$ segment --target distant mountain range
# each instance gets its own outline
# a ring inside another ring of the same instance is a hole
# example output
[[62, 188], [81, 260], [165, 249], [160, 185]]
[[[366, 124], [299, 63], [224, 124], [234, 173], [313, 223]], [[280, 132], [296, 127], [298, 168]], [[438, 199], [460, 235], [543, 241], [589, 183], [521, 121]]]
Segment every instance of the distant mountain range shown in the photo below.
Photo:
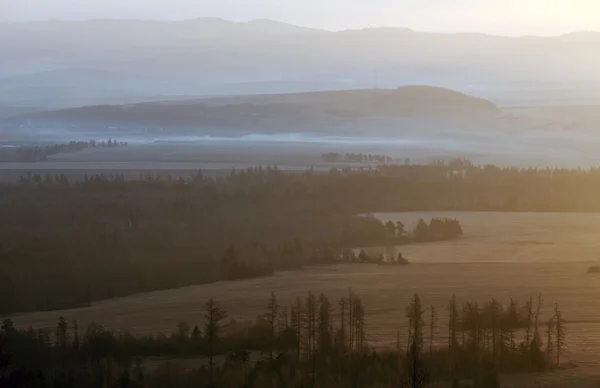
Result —
[[196, 96], [280, 93], [371, 88], [394, 88], [401, 85], [424, 84], [446, 87], [478, 95], [493, 96], [495, 91], [600, 88], [600, 33], [584, 32], [549, 38], [541, 37], [514, 38], [466, 33], [452, 34], [426, 33], [397, 28], [384, 28], [331, 32], [300, 27], [268, 20], [239, 23], [205, 18], [174, 22], [120, 20], [96, 20], [76, 22], [57, 21], [22, 23], [0, 23], [0, 51], [2, 55], [0, 70], [0, 106], [34, 110], [100, 104], [118, 104], [141, 101], [178, 99]]

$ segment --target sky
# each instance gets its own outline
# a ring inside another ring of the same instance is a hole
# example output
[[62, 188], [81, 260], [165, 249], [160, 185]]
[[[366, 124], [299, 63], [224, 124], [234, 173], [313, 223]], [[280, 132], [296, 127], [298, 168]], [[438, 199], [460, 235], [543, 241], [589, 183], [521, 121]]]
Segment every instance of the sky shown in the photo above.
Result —
[[48, 20], [52, 19], [75, 20], [107, 18], [177, 20], [204, 17], [216, 17], [240, 22], [256, 19], [271, 19], [303, 26], [335, 30], [371, 27], [406, 27], [421, 31], [452, 32], [479, 32], [514, 36], [523, 35], [557, 35], [577, 31], [600, 31], [600, 0], [0, 0], [0, 21]]

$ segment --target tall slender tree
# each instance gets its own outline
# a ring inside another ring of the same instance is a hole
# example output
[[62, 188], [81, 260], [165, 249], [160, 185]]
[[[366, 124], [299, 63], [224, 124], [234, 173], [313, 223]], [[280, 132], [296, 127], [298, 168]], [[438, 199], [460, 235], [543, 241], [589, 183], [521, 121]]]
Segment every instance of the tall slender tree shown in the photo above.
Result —
[[316, 332], [317, 310], [317, 302], [315, 296], [309, 291], [306, 301], [306, 326], [307, 330], [308, 352], [308, 356], [310, 360], [311, 364], [311, 375], [312, 387], [315, 383], [316, 373]]
[[302, 345], [302, 336], [303, 328], [302, 323], [304, 319], [304, 312], [301, 300], [299, 296], [296, 299], [295, 305], [292, 307], [291, 314], [291, 323], [293, 328], [295, 332], [296, 346], [297, 355], [298, 361], [301, 357]]
[[560, 364], [560, 359], [562, 352], [563, 354], [565, 339], [565, 331], [564, 322], [562, 317], [562, 313], [559, 308], [557, 303], [555, 305], [555, 312], [554, 310], [556, 332], [556, 336], [555, 340], [556, 344], [556, 365], [559, 366]]
[[429, 352], [433, 354], [433, 350], [434, 338], [436, 333], [437, 327], [438, 315], [436, 310], [434, 306], [432, 304], [431, 309], [430, 323], [429, 344]]
[[555, 324], [555, 316], [553, 316], [548, 320], [547, 324], [546, 333], [546, 362], [551, 363], [553, 362], [552, 357], [552, 356], [554, 349], [553, 336], [554, 338]]
[[275, 343], [277, 336], [277, 329], [279, 316], [280, 306], [278, 305], [276, 295], [272, 292], [268, 302], [267, 308], [266, 321], [268, 326], [269, 332], [269, 360], [272, 365], [274, 358], [274, 351]]
[[534, 322], [534, 326], [533, 339], [539, 343], [541, 343], [541, 337], [539, 331], [539, 319], [542, 302], [542, 294], [540, 293], [538, 297], [538, 301], [536, 311]]
[[340, 332], [339, 330], [340, 335], [339, 337], [341, 345], [341, 348], [344, 353], [346, 352], [346, 326], [347, 306], [348, 304], [346, 298], [342, 297], [339, 303], [340, 305]]
[[332, 317], [333, 313], [333, 308], [328, 298], [322, 292], [319, 297], [319, 310], [317, 326], [318, 338], [318, 343], [321, 353], [327, 354], [331, 352], [332, 348], [332, 343], [333, 337], [332, 333], [333, 327]]
[[533, 300], [531, 296], [526, 302], [524, 306], [524, 308], [526, 316], [526, 332], [525, 345], [527, 349], [528, 349], [531, 343], [531, 338], [533, 319]]
[[204, 308], [205, 312], [204, 316], [206, 323], [205, 322], [204, 338], [206, 342], [208, 356], [209, 358], [209, 367], [211, 383], [214, 383], [214, 356], [216, 355], [219, 338], [219, 334], [222, 328], [222, 322], [227, 318], [227, 314], [214, 299], [210, 298], [205, 304]]
[[68, 336], [68, 325], [64, 317], [60, 316], [58, 320], [56, 332], [56, 344], [57, 348], [63, 350], [67, 348]]

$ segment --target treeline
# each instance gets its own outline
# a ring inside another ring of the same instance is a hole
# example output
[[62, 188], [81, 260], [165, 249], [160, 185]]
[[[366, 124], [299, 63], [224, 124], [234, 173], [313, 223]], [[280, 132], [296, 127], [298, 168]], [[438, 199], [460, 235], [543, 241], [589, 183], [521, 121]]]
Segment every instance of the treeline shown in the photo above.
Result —
[[[405, 310], [404, 330], [399, 330], [394, 348], [376, 348], [369, 343], [367, 309], [358, 295], [350, 292], [336, 303], [323, 294], [317, 295], [309, 292], [306, 298], [297, 297], [290, 305], [281, 305], [274, 294], [267, 300], [265, 313], [258, 316], [255, 322], [241, 323], [228, 319], [228, 313], [212, 298], [204, 306], [204, 324], [200, 326], [181, 322], [173, 333], [136, 337], [126, 332], [115, 332], [93, 323], [83, 333], [77, 323], [59, 317], [55, 331], [27, 329], [17, 330], [9, 319], [5, 320], [0, 331], [0, 386], [21, 387], [186, 387], [286, 387], [293, 386], [316, 387], [426, 387], [432, 382], [444, 382], [458, 388], [461, 381], [470, 380], [475, 387], [499, 387], [498, 374], [543, 371], [560, 365], [565, 343], [565, 324], [560, 310], [556, 304], [546, 325], [541, 323], [540, 313], [541, 297], [535, 306], [530, 298], [521, 308], [512, 300], [506, 309], [494, 298], [480, 307], [476, 301], [459, 305], [454, 296], [448, 303], [447, 318], [442, 325], [436, 307], [426, 307], [416, 293]], [[156, 356], [172, 358], [171, 362], [154, 369], [144, 368], [144, 359]], [[180, 358], [197, 359], [197, 366], [189, 370], [177, 366]]]
[[341, 154], [341, 153], [330, 152], [322, 155], [321, 157], [322, 161], [327, 162], [333, 163], [338, 162], [360, 162], [383, 163], [389, 163], [394, 160], [390, 156], [377, 154], [350, 153]]
[[93, 140], [89, 141], [71, 141], [67, 143], [55, 144], [43, 146], [23, 146], [16, 149], [14, 157], [14, 161], [25, 162], [33, 162], [46, 160], [50, 156], [63, 153], [70, 153], [79, 151], [90, 148], [120, 147], [127, 146], [127, 142], [119, 142], [116, 140], [110, 139], [107, 141], [101, 141], [97, 142]]

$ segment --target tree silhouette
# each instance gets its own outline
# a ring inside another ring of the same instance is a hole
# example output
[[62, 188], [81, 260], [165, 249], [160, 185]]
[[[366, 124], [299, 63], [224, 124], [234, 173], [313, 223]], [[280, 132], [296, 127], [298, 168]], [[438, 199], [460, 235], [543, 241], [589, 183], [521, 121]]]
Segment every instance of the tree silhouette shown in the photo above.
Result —
[[56, 345], [58, 349], [64, 350], [67, 348], [68, 336], [68, 325], [65, 319], [61, 316], [60, 316], [58, 321], [56, 333]]
[[555, 323], [556, 319], [554, 315], [548, 320], [547, 324], [546, 335], [546, 360], [549, 364], [553, 362], [552, 358], [552, 354], [554, 350], [554, 342], [553, 344], [554, 339]]
[[437, 325], [438, 315], [436, 310], [434, 306], [433, 305], [429, 308], [431, 309], [430, 324], [429, 349], [430, 353], [433, 353], [433, 348], [435, 333], [436, 335]]
[[564, 323], [561, 312], [557, 304], [555, 304], [554, 315], [555, 318], [556, 336], [555, 340], [556, 344], [556, 365], [560, 367], [560, 358], [562, 353], [564, 349], [565, 337], [565, 330]]
[[332, 318], [333, 312], [333, 308], [328, 298], [324, 294], [320, 294], [319, 299], [319, 311], [317, 324], [318, 342], [319, 349], [322, 354], [327, 355], [332, 351], [332, 342], [333, 338], [332, 334], [333, 326]]
[[526, 316], [526, 320], [527, 324], [526, 328], [525, 347], [528, 349], [531, 343], [531, 337], [533, 318], [533, 299], [530, 297], [526, 302], [524, 306], [524, 308]]
[[304, 311], [300, 297], [298, 296], [295, 304], [292, 308], [291, 315], [291, 322], [293, 329], [294, 327], [296, 343], [297, 359], [300, 360], [302, 345], [302, 323], [305, 318], [304, 315]]
[[424, 311], [419, 297], [416, 293], [406, 309], [406, 316], [409, 322], [409, 345], [406, 364], [407, 368], [404, 386], [412, 388], [422, 388], [428, 386], [428, 376], [423, 364], [420, 356], [423, 343], [423, 330], [424, 324], [423, 315]]
[[268, 326], [269, 334], [268, 344], [269, 354], [269, 360], [272, 365], [274, 358], [274, 350], [275, 344], [277, 337], [277, 325], [279, 316], [280, 306], [278, 305], [275, 293], [272, 292], [267, 307], [266, 321]]
[[209, 366], [211, 383], [214, 383], [214, 357], [216, 353], [219, 340], [219, 336], [222, 326], [222, 321], [227, 318], [227, 313], [221, 308], [217, 302], [210, 298], [205, 304], [204, 308], [205, 312], [204, 317], [206, 321], [204, 331], [205, 335], [204, 337], [206, 344], [209, 360]]
[[307, 341], [308, 357], [311, 362], [311, 376], [312, 386], [314, 386], [316, 377], [316, 349], [317, 341], [316, 337], [317, 305], [317, 301], [312, 292], [309, 292], [305, 303], [306, 307], [306, 323], [305, 327], [307, 328]]
[[414, 345], [416, 350], [420, 353], [422, 349], [423, 345], [423, 330], [425, 323], [423, 317], [424, 312], [421, 301], [420, 297], [415, 293], [410, 303], [406, 308], [405, 313], [406, 318], [408, 318], [409, 329], [410, 331], [409, 340], [411, 345]]

